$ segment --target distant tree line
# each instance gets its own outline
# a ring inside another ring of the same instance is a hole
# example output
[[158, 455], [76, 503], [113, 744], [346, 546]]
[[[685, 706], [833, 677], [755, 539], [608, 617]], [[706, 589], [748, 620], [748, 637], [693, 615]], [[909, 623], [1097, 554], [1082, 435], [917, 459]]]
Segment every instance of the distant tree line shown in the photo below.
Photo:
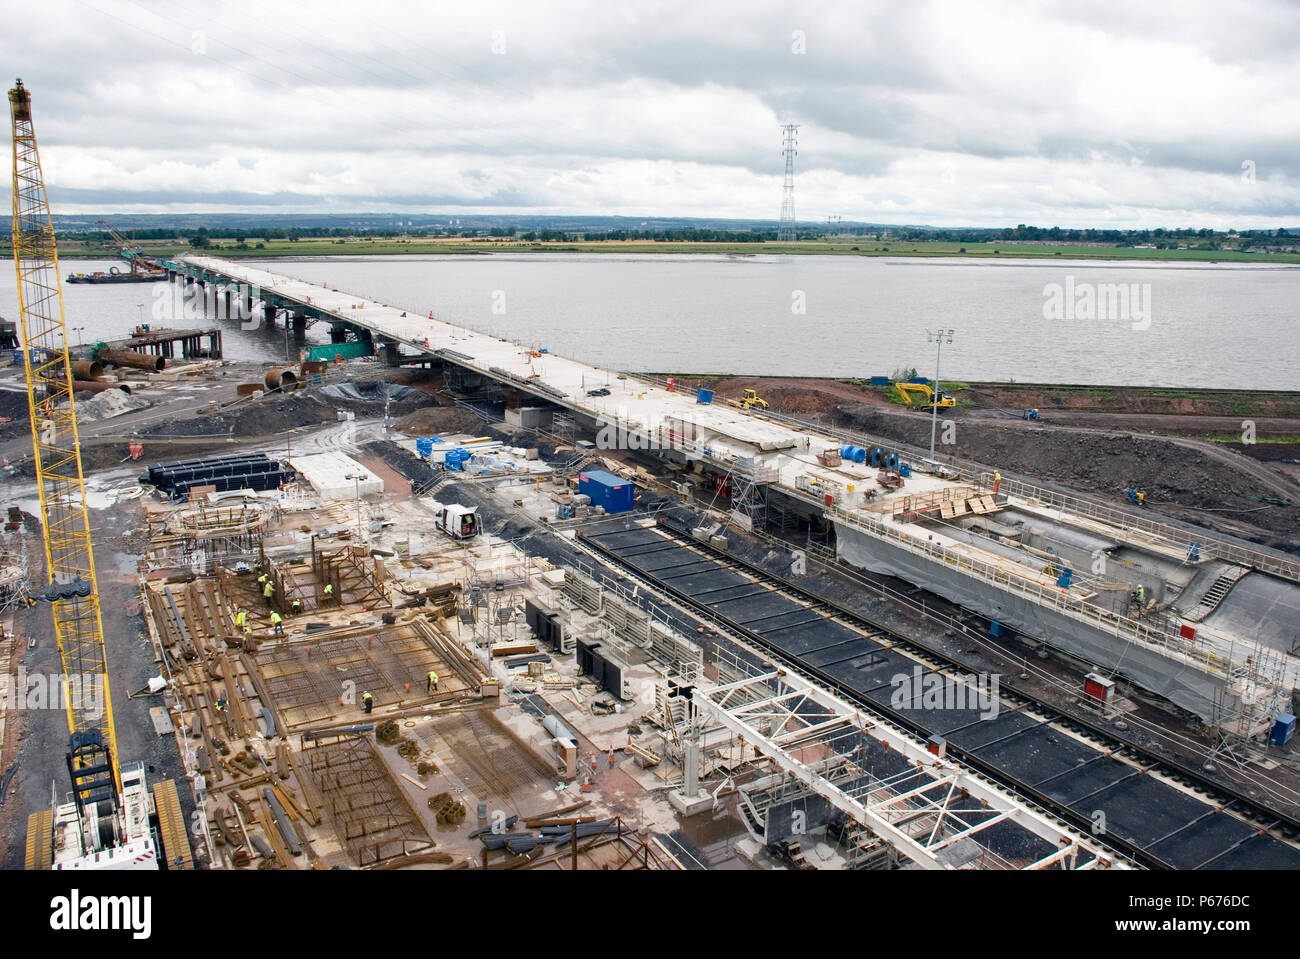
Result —
[[[262, 242], [353, 238], [396, 239], [429, 237], [536, 242], [620, 241], [719, 243], [741, 244], [776, 241], [776, 228], [729, 229], [708, 227], [661, 227], [645, 229], [581, 229], [529, 228], [522, 224], [507, 224], [412, 226], [403, 229], [337, 226], [196, 227], [153, 227], [124, 230], [129, 240], [170, 242], [195, 248], [210, 248], [214, 239], [233, 240], [242, 248], [251, 241]], [[800, 240], [833, 239], [844, 241], [867, 239], [898, 242], [937, 241], [955, 243], [1077, 243], [1124, 246], [1150, 245], [1159, 248], [1217, 249], [1243, 247], [1300, 248], [1300, 231], [1276, 230], [1217, 231], [1207, 228], [1163, 228], [1132, 230], [1106, 229], [1046, 228], [1023, 224], [1002, 228], [940, 228], [880, 226], [825, 229], [802, 224], [797, 235]], [[82, 244], [86, 250], [113, 245], [106, 231], [64, 229], [57, 234], [61, 242]]]

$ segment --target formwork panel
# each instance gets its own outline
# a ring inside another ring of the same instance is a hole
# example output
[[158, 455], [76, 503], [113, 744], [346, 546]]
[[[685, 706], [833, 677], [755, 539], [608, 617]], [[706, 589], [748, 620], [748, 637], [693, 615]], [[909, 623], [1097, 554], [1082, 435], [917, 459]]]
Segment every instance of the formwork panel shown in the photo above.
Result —
[[1149, 851], [1176, 869], [1187, 870], [1200, 868], [1227, 850], [1244, 841], [1256, 833], [1256, 828], [1225, 813], [1213, 813], [1210, 817], [1203, 819], [1192, 827], [1181, 830], [1148, 847]]

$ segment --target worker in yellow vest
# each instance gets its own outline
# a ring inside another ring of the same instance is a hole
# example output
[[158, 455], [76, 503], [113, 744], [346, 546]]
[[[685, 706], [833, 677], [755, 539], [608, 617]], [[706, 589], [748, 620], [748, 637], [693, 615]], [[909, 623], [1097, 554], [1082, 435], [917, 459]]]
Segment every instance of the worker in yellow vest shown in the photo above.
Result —
[[995, 471], [994, 475], [993, 492], [995, 495], [998, 493], [1002, 479], [1001, 472]]
[[436, 692], [438, 687], [438, 675], [435, 670], [430, 669], [427, 675], [427, 692], [429, 693]]
[[273, 582], [267, 581], [263, 588], [263, 595], [265, 604], [268, 608], [271, 606], [274, 593], [275, 587]]
[[333, 599], [333, 585], [327, 583], [324, 587], [323, 592], [325, 601], [328, 602]]
[[373, 699], [372, 694], [368, 691], [363, 691], [362, 698], [363, 709], [366, 714], [370, 714], [373, 707]]
[[238, 629], [239, 629], [246, 634], [249, 630], [247, 619], [247, 612], [242, 608], [238, 608], [235, 618], [235, 623]]
[[281, 614], [277, 611], [273, 610], [271, 614], [271, 624], [274, 633], [282, 636], [284, 633]]

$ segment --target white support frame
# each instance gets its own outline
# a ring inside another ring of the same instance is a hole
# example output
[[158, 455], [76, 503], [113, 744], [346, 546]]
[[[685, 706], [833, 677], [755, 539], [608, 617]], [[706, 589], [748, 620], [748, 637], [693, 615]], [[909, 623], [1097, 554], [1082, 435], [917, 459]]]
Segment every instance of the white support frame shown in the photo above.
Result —
[[[749, 743], [786, 773], [829, 801], [831, 805], [890, 843], [897, 851], [927, 870], [959, 868], [942, 852], [996, 824], [1009, 820], [1057, 847], [1055, 851], [1024, 868], [1037, 870], [1055, 866], [1080, 870], [1132, 868], [1130, 864], [1056, 818], [1032, 808], [990, 780], [953, 761], [933, 755], [925, 743], [904, 730], [866, 713], [794, 673], [777, 669], [730, 683], [697, 689], [695, 699], [715, 720]], [[876, 779], [866, 793], [851, 793], [823, 774], [829, 755], [842, 761], [848, 758], [834, 749], [834, 741], [848, 733], [865, 733], [911, 762], [912, 771], [891, 781]], [[953, 799], [965, 795], [982, 803], [980, 810], [952, 809]], [[824, 753], [814, 761], [797, 754], [812, 748]]]

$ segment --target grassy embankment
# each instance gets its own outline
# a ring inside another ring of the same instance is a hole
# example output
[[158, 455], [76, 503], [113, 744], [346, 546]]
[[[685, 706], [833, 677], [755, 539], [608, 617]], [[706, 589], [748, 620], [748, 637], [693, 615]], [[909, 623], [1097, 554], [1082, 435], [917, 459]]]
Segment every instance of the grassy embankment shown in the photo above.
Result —
[[[404, 255], [568, 252], [573, 253], [702, 253], [720, 255], [764, 254], [947, 257], [986, 259], [1006, 257], [1042, 259], [1060, 258], [1077, 259], [1262, 263], [1300, 263], [1300, 254], [1253, 254], [1232, 250], [1164, 250], [1106, 246], [1075, 246], [1014, 243], [896, 242], [860, 239], [838, 241], [810, 240], [793, 244], [772, 242], [758, 243], [724, 243], [625, 241], [589, 241], [529, 242], [517, 240], [454, 238], [357, 238], [353, 239], [305, 238], [293, 242], [286, 240], [249, 240], [242, 247], [233, 239], [216, 238], [203, 250], [169, 241], [143, 241], [141, 245], [148, 255], [174, 256], [186, 253], [205, 253], [212, 256], [261, 258], [343, 255]], [[65, 241], [60, 246], [61, 258], [112, 256], [101, 248]], [[0, 254], [7, 255], [7, 244], [0, 246]]]

